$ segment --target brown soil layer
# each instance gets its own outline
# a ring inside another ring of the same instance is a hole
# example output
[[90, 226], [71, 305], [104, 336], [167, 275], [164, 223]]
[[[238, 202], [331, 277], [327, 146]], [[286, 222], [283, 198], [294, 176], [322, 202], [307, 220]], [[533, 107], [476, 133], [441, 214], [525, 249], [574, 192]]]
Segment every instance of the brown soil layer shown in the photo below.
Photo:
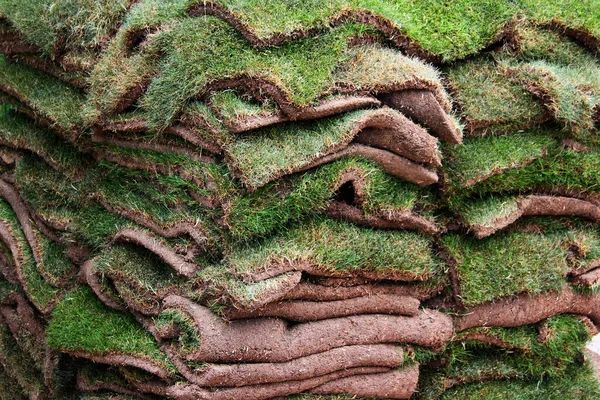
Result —
[[99, 353], [93, 353], [82, 351], [62, 349], [61, 351], [77, 358], [83, 358], [94, 362], [107, 364], [129, 366], [141, 369], [150, 373], [164, 380], [169, 380], [170, 374], [164, 367], [159, 365], [155, 362], [145, 357], [126, 354], [110, 353], [103, 354]]
[[19, 33], [9, 31], [5, 31], [0, 34], [0, 53], [8, 55], [13, 54], [26, 54], [37, 53], [41, 50], [35, 46], [29, 44], [23, 39]]
[[352, 315], [373, 314], [388, 314], [414, 316], [418, 314], [420, 301], [411, 297], [388, 295], [375, 295], [344, 300], [315, 302], [311, 301], [287, 301], [270, 303], [259, 309], [251, 311], [231, 311], [225, 313], [228, 319], [238, 319], [264, 317], [275, 317], [298, 322], [315, 321]]
[[191, 278], [195, 276], [198, 267], [196, 264], [188, 262], [181, 256], [157, 238], [139, 229], [123, 229], [116, 234], [113, 239], [114, 242], [120, 242], [133, 243], [141, 246], [145, 248], [156, 255], [175, 270], [176, 272], [189, 278]]
[[[385, 315], [359, 315], [298, 324], [291, 327], [285, 320], [273, 318], [259, 318], [236, 321], [226, 324], [205, 307], [196, 304], [187, 299], [176, 296], [169, 296], [164, 300], [163, 309], [174, 308], [189, 314], [196, 324], [196, 329], [201, 339], [199, 347], [185, 355], [185, 359], [212, 362], [282, 362], [344, 346], [389, 343], [412, 343], [438, 349], [445, 345], [454, 333], [450, 317], [437, 311], [425, 310], [412, 317]], [[157, 332], [158, 336], [168, 335], [164, 339], [172, 338], [174, 332], [163, 333]]]
[[383, 102], [389, 106], [398, 110], [410, 118], [425, 125], [432, 133], [443, 141], [456, 144], [462, 143], [462, 133], [458, 131], [446, 112], [432, 93], [428, 91], [420, 90], [406, 90], [384, 95], [381, 97]]
[[592, 294], [583, 294], [577, 293], [568, 285], [559, 293], [554, 292], [533, 296], [525, 294], [509, 298], [492, 303], [487, 303], [468, 309], [466, 314], [455, 319], [455, 326], [457, 331], [475, 327], [490, 326], [513, 327], [536, 323], [542, 320], [558, 314], [569, 313], [581, 315], [589, 317], [596, 326], [600, 327], [600, 293]]
[[421, 300], [425, 300], [432, 297], [442, 289], [438, 288], [425, 289], [413, 283], [379, 283], [375, 282], [356, 286], [340, 286], [334, 287], [304, 282], [300, 282], [292, 289], [287, 292], [283, 298], [287, 300], [329, 301], [348, 299], [366, 296], [390, 294], [400, 296], [409, 296]]
[[585, 273], [572, 278], [570, 281], [577, 285], [585, 286], [588, 287], [592, 287], [600, 284], [600, 267], [591, 270], [591, 271]]
[[351, 346], [337, 348], [325, 352], [298, 358], [287, 362], [275, 363], [227, 364], [208, 364], [199, 372], [195, 371], [182, 361], [173, 350], [166, 346], [165, 350], [176, 366], [189, 382], [204, 387], [237, 387], [261, 384], [303, 380], [330, 374], [338, 371], [361, 367], [377, 367], [396, 368], [400, 366], [404, 359], [402, 349], [394, 345], [383, 344], [379, 345]]
[[386, 373], [382, 373], [367, 375], [352, 376], [332, 381], [311, 390], [312, 393], [319, 394], [348, 394], [367, 398], [390, 399], [409, 399], [416, 389], [419, 378], [419, 365], [395, 370]]
[[291, 381], [259, 385], [248, 386], [237, 388], [220, 389], [212, 391], [202, 388], [196, 385], [177, 385], [169, 387], [164, 394], [177, 400], [229, 400], [233, 399], [256, 400], [270, 399], [274, 397], [291, 395], [303, 392], [334, 380], [356, 375], [363, 375], [386, 372], [390, 369], [387, 368], [365, 367], [354, 368], [343, 371], [339, 371], [326, 375], [299, 381]]

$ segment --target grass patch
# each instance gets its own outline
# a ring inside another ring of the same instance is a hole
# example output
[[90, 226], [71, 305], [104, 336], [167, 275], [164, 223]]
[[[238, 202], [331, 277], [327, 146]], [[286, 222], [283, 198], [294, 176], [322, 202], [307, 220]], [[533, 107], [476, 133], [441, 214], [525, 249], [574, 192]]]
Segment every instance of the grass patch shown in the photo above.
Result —
[[474, 133], [485, 135], [509, 132], [535, 124], [539, 121], [544, 119], [546, 111], [542, 103], [534, 98], [532, 94], [503, 75], [490, 56], [484, 55], [472, 60], [453, 64], [446, 69], [449, 84], [454, 90], [455, 95], [454, 99], [459, 105], [469, 128]]
[[0, 57], [0, 84], [13, 90], [28, 101], [26, 105], [54, 124], [61, 131], [76, 131], [83, 123], [83, 116], [82, 112], [86, 99], [85, 93], [43, 72], [27, 66], [7, 61], [4, 57]]
[[34, 398], [46, 390], [44, 383], [44, 377], [33, 359], [31, 359], [27, 353], [22, 351], [18, 344], [13, 337], [7, 325], [3, 322], [0, 326], [0, 352], [2, 355], [4, 367], [10, 371], [9, 376], [15, 381], [27, 392], [29, 396]]
[[345, 173], [354, 172], [365, 181], [363, 209], [366, 213], [390, 213], [411, 210], [418, 206], [428, 206], [435, 200], [430, 192], [413, 184], [385, 173], [381, 168], [371, 161], [353, 157], [334, 162], [304, 173], [284, 178], [249, 193], [241, 193], [231, 198], [228, 207], [227, 223], [234, 238], [250, 238], [258, 236], [265, 236], [277, 229], [281, 229], [289, 223], [299, 220], [305, 216], [323, 211], [336, 191], [339, 180]]
[[543, 126], [516, 132], [510, 135], [502, 136], [490, 136], [479, 138], [467, 138], [462, 146], [443, 143], [443, 152], [446, 159], [444, 167], [446, 176], [445, 183], [448, 191], [455, 192], [507, 170], [519, 168], [546, 155], [549, 150], [558, 150], [558, 144], [555, 138], [561, 134], [558, 130]]
[[18, 3], [8, 0], [0, 0], [0, 15], [8, 20], [12, 26], [20, 31], [28, 41], [41, 48], [47, 54], [52, 54], [60, 43], [64, 43], [67, 50], [75, 50], [89, 48], [96, 48], [100, 43], [104, 39], [117, 29], [121, 19], [125, 16], [129, 0], [105, 0], [101, 2], [91, 2], [84, 0], [30, 0]]
[[174, 373], [175, 368], [169, 361], [165, 354], [159, 349], [155, 340], [131, 314], [118, 311], [109, 308], [100, 301], [88, 287], [78, 287], [66, 295], [53, 311], [52, 318], [46, 332], [49, 347], [61, 351], [81, 351], [100, 355], [117, 354], [131, 355], [148, 359]]
[[3, 200], [0, 200], [0, 219], [7, 227], [15, 238], [22, 271], [24, 281], [25, 289], [30, 299], [35, 305], [39, 309], [43, 310], [50, 306], [59, 294], [59, 291], [50, 285], [42, 276], [38, 270], [32, 251], [27, 241], [16, 216], [10, 205]]
[[[435, 87], [442, 91], [438, 74], [432, 67], [375, 44], [352, 46], [349, 42], [349, 38], [365, 31], [365, 27], [349, 24], [331, 30], [319, 36], [297, 40], [266, 49], [254, 49], [232, 26], [214, 17], [200, 18], [185, 18], [168, 23], [166, 18], [162, 23], [172, 29], [164, 29], [153, 35], [148, 46], [127, 58], [123, 57], [124, 35], [120, 33], [98, 64], [91, 77], [93, 99], [101, 110], [111, 110], [121, 96], [141, 81], [141, 77], [150, 77], [158, 67], [161, 71], [153, 80], [147, 91], [139, 101], [152, 127], [162, 129], [170, 124], [188, 100], [202, 95], [207, 84], [215, 80], [232, 77], [245, 76], [255, 79], [264, 79], [278, 85], [291, 101], [299, 105], [310, 104], [329, 91], [335, 90], [337, 82], [361, 91], [367, 91], [378, 85], [389, 85], [395, 83], [418, 82], [427, 87]], [[132, 15], [127, 27], [132, 27], [136, 18]], [[163, 55], [160, 61], [155, 57], [156, 51]], [[152, 11], [142, 18], [153, 19]], [[140, 26], [146, 25], [138, 20]], [[139, 13], [145, 7], [139, 7]], [[188, 82], [184, 87], [182, 81]]]
[[[519, 168], [514, 168], [489, 178], [461, 191], [460, 195], [465, 197], [469, 195], [478, 196], [484, 196], [490, 193], [515, 192], [528, 193], [533, 188], [560, 188], [592, 193], [598, 193], [600, 186], [600, 175], [596, 172], [600, 171], [600, 155], [594, 151], [583, 153], [568, 149], [562, 151], [549, 153], [546, 157], [536, 159], [527, 165]], [[461, 198], [454, 198], [451, 202], [459, 202]]]
[[181, 287], [185, 285], [186, 279], [176, 274], [173, 269], [160, 260], [157, 256], [134, 246], [120, 245], [114, 245], [100, 253], [95, 259], [94, 266], [95, 271], [99, 274], [108, 276], [114, 280], [119, 280], [126, 284], [131, 286], [137, 291], [139, 296], [144, 297], [140, 291], [145, 291], [155, 295], [159, 294], [169, 288], [174, 286]]
[[468, 201], [464, 202], [455, 209], [465, 221], [469, 227], [475, 227], [492, 228], [497, 220], [501, 220], [513, 215], [518, 211], [519, 197], [515, 196], [491, 196], [482, 200]]
[[210, 96], [208, 101], [211, 109], [225, 123], [230, 123], [241, 122], [249, 119], [270, 117], [282, 113], [275, 102], [270, 99], [266, 99], [260, 104], [254, 101], [248, 96], [241, 95], [232, 90], [224, 90], [215, 92]]
[[473, 400], [481, 399], [492, 400], [559, 400], [568, 399], [593, 400], [600, 397], [600, 387], [593, 368], [589, 365], [579, 366], [574, 364], [562, 378], [523, 381], [519, 380], [495, 381], [483, 383], [459, 386], [450, 390], [440, 398], [444, 400], [456, 399]]
[[568, 269], [566, 262], [566, 252], [562, 247], [562, 240], [533, 233], [511, 233], [499, 233], [492, 237], [480, 240], [455, 234], [448, 234], [442, 238], [442, 244], [456, 261], [456, 269], [459, 280], [460, 295], [464, 305], [469, 307], [506, 296], [522, 293], [537, 294], [554, 290], [559, 291], [565, 284], [565, 279]]
[[[494, 380], [514, 384], [528, 382], [539, 385], [554, 380], [568, 379], [574, 371], [587, 371], [587, 367], [578, 365], [576, 360], [580, 358], [590, 337], [589, 333], [583, 322], [573, 315], [558, 315], [542, 321], [540, 327], [549, 333], [544, 341], [540, 341], [538, 326], [532, 325], [510, 328], [476, 328], [460, 333], [446, 348], [440, 357], [446, 362], [441, 369], [435, 371], [426, 366], [419, 385], [421, 394], [418, 399], [439, 399], [448, 382], [457, 386], [446, 393], [449, 395], [475, 385], [464, 385], [472, 382], [478, 385], [481, 380]], [[469, 333], [482, 333], [504, 341], [510, 347], [506, 349], [474, 340], [464, 340], [460, 338]], [[455, 398], [446, 395], [442, 398]], [[500, 397], [508, 399], [514, 397]], [[529, 400], [531, 397], [522, 397]]]
[[16, 149], [26, 149], [31, 151], [43, 158], [47, 163], [64, 172], [69, 173], [76, 171], [81, 171], [90, 161], [89, 157], [80, 152], [74, 147], [50, 132], [39, 127], [32, 123], [29, 119], [15, 113], [10, 113], [0, 117], [0, 141], [4, 144]]
[[376, 230], [358, 227], [348, 223], [327, 219], [313, 219], [304, 221], [300, 226], [256, 244], [242, 244], [233, 248], [232, 252], [225, 260], [226, 269], [238, 274], [267, 270], [269, 266], [286, 261], [307, 261], [325, 271], [350, 273], [360, 271], [388, 273], [393, 272], [402, 272], [410, 279], [425, 280], [439, 272], [440, 264], [431, 251], [431, 239], [413, 232]]

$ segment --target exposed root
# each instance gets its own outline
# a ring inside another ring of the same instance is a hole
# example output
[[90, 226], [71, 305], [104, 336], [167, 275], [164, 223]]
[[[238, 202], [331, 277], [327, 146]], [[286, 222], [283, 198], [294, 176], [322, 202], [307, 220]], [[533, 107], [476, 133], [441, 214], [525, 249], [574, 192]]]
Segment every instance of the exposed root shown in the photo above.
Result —
[[434, 222], [408, 211], [395, 212], [390, 217], [386, 218], [375, 215], [365, 215], [363, 211], [356, 207], [342, 202], [332, 201], [324, 212], [330, 217], [345, 220], [357, 225], [372, 227], [378, 229], [406, 229], [419, 231], [419, 232], [432, 235], [438, 232], [438, 229]]
[[300, 301], [286, 301], [268, 304], [262, 308], [252, 311], [235, 311], [226, 312], [226, 317], [230, 319], [237, 319], [263, 317], [276, 317], [298, 322], [315, 321], [352, 315], [375, 314], [388, 314], [414, 316], [418, 314], [420, 301], [411, 297], [388, 295], [375, 295], [367, 297], [360, 297], [352, 299], [324, 302]]
[[573, 216], [585, 218], [595, 222], [600, 223], [600, 207], [588, 201], [574, 198], [553, 196], [532, 195], [519, 199], [516, 211], [504, 218], [495, 220], [492, 226], [472, 226], [471, 228], [477, 238], [484, 238], [510, 225], [523, 216]]
[[[324, 101], [317, 105], [307, 107], [294, 116], [293, 120], [313, 120], [362, 108], [373, 108], [381, 106], [381, 102], [374, 97], [366, 96], [348, 96]], [[260, 128], [292, 120], [289, 116], [280, 113], [262, 116], [237, 119], [233, 120], [223, 118], [225, 127], [231, 132], [238, 133]]]
[[[189, 314], [194, 321], [201, 340], [198, 347], [186, 354], [185, 358], [191, 360], [214, 362], [282, 362], [344, 346], [386, 343], [412, 343], [438, 349], [447, 343], [454, 333], [450, 317], [434, 310], [425, 310], [412, 317], [384, 315], [361, 315], [304, 323], [289, 327], [284, 320], [272, 318], [259, 318], [236, 321], [226, 325], [208, 309], [179, 296], [168, 296], [163, 303], [163, 309], [173, 308]], [[163, 334], [157, 331], [159, 337]]]
[[350, 346], [337, 348], [329, 351], [295, 359], [287, 362], [277, 363], [221, 364], [207, 364], [201, 372], [196, 372], [189, 367], [167, 346], [165, 350], [179, 370], [190, 383], [205, 387], [234, 387], [291, 381], [300, 381], [333, 373], [338, 371], [361, 367], [379, 367], [396, 368], [400, 366], [404, 359], [402, 349], [394, 345], [382, 344], [378, 345]]
[[420, 90], [406, 90], [383, 95], [381, 97], [383, 102], [389, 106], [398, 110], [409, 117], [423, 124], [434, 134], [442, 140], [449, 143], [460, 144], [462, 141], [462, 133], [456, 127], [445, 111], [440, 105], [438, 101], [430, 91]]
[[559, 293], [554, 292], [533, 296], [525, 294], [492, 303], [486, 303], [469, 309], [466, 314], [455, 319], [456, 330], [459, 331], [473, 327], [489, 326], [514, 327], [536, 323], [542, 320], [558, 314], [569, 313], [581, 315], [589, 317], [595, 325], [600, 327], [600, 294], [582, 294], [574, 292], [571, 287], [567, 286]]
[[165, 244], [163, 241], [139, 229], [128, 228], [120, 231], [114, 236], [113, 241], [118, 242], [134, 243], [143, 247], [155, 254], [166, 263], [173, 268], [176, 272], [189, 278], [194, 277], [198, 268], [198, 266], [193, 263], [188, 262]]
[[361, 375], [387, 372], [389, 368], [367, 367], [362, 367], [358, 368], [354, 368], [300, 381], [291, 381], [259, 385], [248, 386], [237, 388], [218, 389], [213, 392], [195, 385], [177, 385], [169, 387], [164, 394], [177, 400], [229, 400], [233, 399], [256, 400], [261, 400], [281, 396], [286, 396], [299, 393], [314, 388], [330, 381], [356, 375]]
[[311, 390], [312, 393], [319, 394], [348, 394], [368, 398], [391, 399], [409, 399], [416, 389], [419, 378], [419, 365], [413, 365], [413, 366], [384, 373], [354, 376], [343, 378], [333, 381], [327, 383]]

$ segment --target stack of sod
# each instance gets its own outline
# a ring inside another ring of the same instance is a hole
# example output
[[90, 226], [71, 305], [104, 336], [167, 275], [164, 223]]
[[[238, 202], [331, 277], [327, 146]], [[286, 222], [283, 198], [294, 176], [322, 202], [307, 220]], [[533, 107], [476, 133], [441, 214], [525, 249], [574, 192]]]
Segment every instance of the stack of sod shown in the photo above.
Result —
[[600, 8], [592, 2], [504, 1], [491, 6], [476, 1], [436, 2], [339, 0], [327, 2], [152, 0], [61, 1], [39, 0], [0, 0], [0, 259], [0, 398], [5, 399], [347, 399], [356, 397], [405, 399], [550, 398], [596, 399], [600, 388], [584, 352], [585, 343], [600, 329], [600, 190], [597, 186], [600, 169]]

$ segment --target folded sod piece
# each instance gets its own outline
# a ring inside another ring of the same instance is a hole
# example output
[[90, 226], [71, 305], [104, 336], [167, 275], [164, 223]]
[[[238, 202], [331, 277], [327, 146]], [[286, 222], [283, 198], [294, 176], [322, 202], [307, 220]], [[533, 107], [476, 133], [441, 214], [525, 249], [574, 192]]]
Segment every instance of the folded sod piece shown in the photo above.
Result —
[[584, 346], [600, 329], [600, 7], [593, 1], [503, 1], [491, 4], [474, 1], [436, 2], [339, 0], [302, 2], [234, 0], [110, 0], [104, 1], [0, 0], [0, 399], [134, 400], [327, 399], [597, 399], [600, 387]]

